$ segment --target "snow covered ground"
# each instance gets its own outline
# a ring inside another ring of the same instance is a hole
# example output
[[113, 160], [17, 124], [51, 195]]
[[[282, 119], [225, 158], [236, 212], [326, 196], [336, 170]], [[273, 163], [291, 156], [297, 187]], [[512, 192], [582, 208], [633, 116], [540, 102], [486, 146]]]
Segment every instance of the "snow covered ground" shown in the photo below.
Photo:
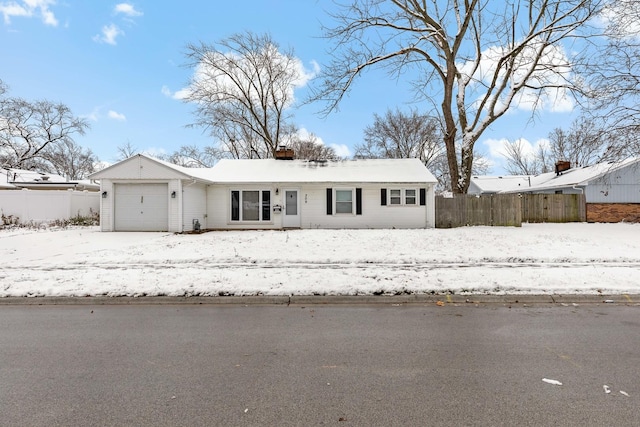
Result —
[[524, 224], [522, 228], [474, 227], [451, 229], [383, 230], [220, 231], [193, 235], [179, 235], [168, 233], [100, 233], [97, 228], [0, 230], [0, 296], [129, 296], [288, 295], [355, 295], [415, 293], [536, 294], [640, 294], [640, 224], [573, 224]]

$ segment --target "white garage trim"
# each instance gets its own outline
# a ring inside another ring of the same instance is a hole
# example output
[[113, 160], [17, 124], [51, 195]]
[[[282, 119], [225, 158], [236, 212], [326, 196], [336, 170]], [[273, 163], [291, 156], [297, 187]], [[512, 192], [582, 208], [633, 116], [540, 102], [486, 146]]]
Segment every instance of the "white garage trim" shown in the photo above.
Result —
[[114, 221], [115, 231], [169, 231], [169, 196], [167, 183], [116, 183], [113, 188], [114, 196]]

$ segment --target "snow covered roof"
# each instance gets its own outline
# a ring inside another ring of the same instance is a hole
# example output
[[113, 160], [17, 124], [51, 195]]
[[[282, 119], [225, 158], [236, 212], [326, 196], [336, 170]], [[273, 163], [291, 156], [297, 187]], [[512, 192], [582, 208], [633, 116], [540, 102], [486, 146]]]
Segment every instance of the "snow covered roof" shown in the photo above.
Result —
[[519, 192], [531, 192], [572, 187], [585, 186], [590, 182], [612, 172], [629, 166], [638, 163], [640, 166], [640, 157], [638, 158], [631, 158], [618, 162], [605, 162], [589, 166], [571, 168], [558, 174], [552, 172], [536, 175], [488, 176], [472, 176], [469, 191], [470, 194], [514, 193]]
[[94, 190], [99, 191], [99, 186], [90, 182], [89, 180], [81, 180], [69, 181], [63, 176], [51, 173], [45, 173], [29, 170], [9, 168], [10, 169], [0, 169], [0, 189], [17, 189], [21, 188], [42, 189], [58, 189], [65, 188]]
[[503, 191], [512, 189], [515, 187], [525, 186], [529, 187], [531, 176], [525, 175], [507, 175], [505, 176], [475, 176], [471, 178], [471, 184], [469, 189], [469, 193], [474, 194], [476, 193], [481, 194], [497, 193]]
[[502, 190], [505, 193], [510, 193], [524, 191], [539, 191], [557, 188], [562, 188], [582, 186], [586, 186], [592, 181], [612, 172], [620, 169], [640, 162], [640, 158], [630, 158], [623, 161], [617, 162], [606, 162], [588, 166], [573, 168], [562, 172], [558, 176], [555, 172], [551, 172], [531, 177], [531, 185], [527, 186], [523, 185]]
[[171, 163], [143, 154], [136, 154], [136, 155], [118, 162], [89, 175], [90, 180], [99, 180], [105, 178], [115, 179], [115, 177], [122, 178], [117, 171], [125, 164], [142, 159], [162, 166], [162, 167], [172, 171], [177, 172], [185, 179], [195, 179], [209, 181], [206, 176], [211, 169], [209, 168], [188, 168]]
[[[330, 161], [287, 160], [265, 159], [223, 159], [211, 168], [189, 168], [180, 166], [140, 154], [138, 156], [148, 159], [182, 174], [187, 178], [193, 178], [212, 183], [259, 183], [268, 182], [291, 183], [411, 183], [419, 184], [426, 183], [437, 183], [436, 179], [418, 159], [369, 159]], [[108, 170], [117, 167], [118, 163], [91, 175], [91, 179], [99, 179], [108, 175]]]
[[220, 161], [206, 173], [206, 179], [214, 182], [225, 183], [256, 183], [260, 182], [307, 183], [436, 183], [436, 179], [418, 159], [370, 159], [327, 161], [283, 160], [268, 159], [246, 160], [232, 160], [226, 159]]

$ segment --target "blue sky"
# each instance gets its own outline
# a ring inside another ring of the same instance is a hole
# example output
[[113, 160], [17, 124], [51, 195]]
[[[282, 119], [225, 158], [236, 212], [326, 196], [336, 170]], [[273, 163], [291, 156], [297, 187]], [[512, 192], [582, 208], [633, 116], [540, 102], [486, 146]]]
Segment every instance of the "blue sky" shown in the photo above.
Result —
[[[87, 117], [92, 127], [86, 135], [77, 137], [76, 141], [94, 152], [103, 162], [115, 161], [118, 146], [128, 143], [150, 153], [171, 153], [182, 145], [210, 145], [214, 142], [199, 129], [185, 128], [193, 119], [191, 106], [170, 96], [185, 87], [193, 71], [185, 66], [185, 45], [201, 41], [211, 43], [239, 32], [269, 33], [283, 47], [292, 49], [308, 70], [327, 62], [328, 41], [321, 38], [321, 22], [330, 23], [327, 9], [333, 4], [329, 1], [297, 0], [253, 0], [241, 2], [198, 1], [164, 2], [145, 0], [130, 2], [99, 0], [0, 0], [0, 44], [3, 57], [0, 63], [0, 77], [10, 88], [9, 94], [33, 100], [42, 98], [67, 104], [76, 115]], [[413, 103], [409, 85], [391, 80], [384, 71], [368, 73], [358, 81], [338, 111], [325, 118], [318, 114], [323, 105], [307, 105], [295, 111], [295, 122], [298, 126], [316, 134], [325, 144], [333, 146], [343, 155], [352, 154], [354, 145], [361, 143], [364, 128], [373, 123], [373, 113], [384, 114], [387, 109], [427, 108]], [[547, 137], [550, 130], [559, 126], [568, 126], [573, 119], [571, 111], [544, 112], [532, 120], [530, 111], [515, 109], [486, 132], [476, 147], [494, 162], [493, 174], [503, 174], [497, 140], [524, 138], [532, 143]], [[296, 99], [303, 99], [306, 92], [304, 88], [296, 92]]]

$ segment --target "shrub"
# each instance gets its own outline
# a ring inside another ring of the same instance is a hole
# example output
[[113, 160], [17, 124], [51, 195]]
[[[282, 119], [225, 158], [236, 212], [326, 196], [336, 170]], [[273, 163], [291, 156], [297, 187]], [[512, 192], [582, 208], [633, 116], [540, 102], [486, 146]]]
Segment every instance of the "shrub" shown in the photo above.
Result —
[[21, 222], [18, 216], [1, 214], [1, 218], [0, 229], [9, 228], [27, 228], [36, 229], [46, 227], [51, 227], [66, 228], [70, 226], [80, 226], [82, 227], [99, 225], [100, 219], [99, 212], [95, 212], [90, 208], [89, 214], [85, 216], [80, 215], [79, 211], [76, 216], [66, 219], [58, 219], [49, 221], [39, 222], [30, 221], [26, 222]]

